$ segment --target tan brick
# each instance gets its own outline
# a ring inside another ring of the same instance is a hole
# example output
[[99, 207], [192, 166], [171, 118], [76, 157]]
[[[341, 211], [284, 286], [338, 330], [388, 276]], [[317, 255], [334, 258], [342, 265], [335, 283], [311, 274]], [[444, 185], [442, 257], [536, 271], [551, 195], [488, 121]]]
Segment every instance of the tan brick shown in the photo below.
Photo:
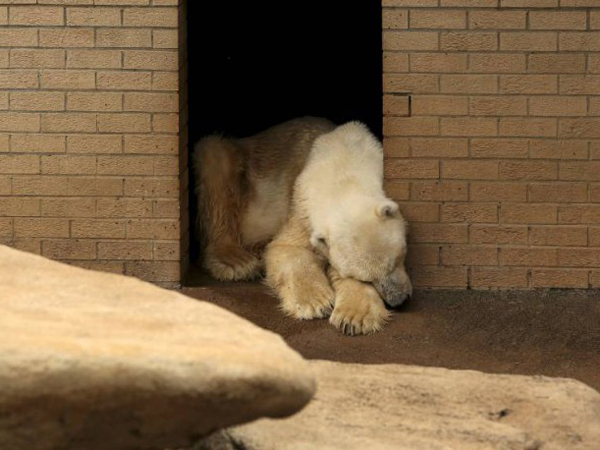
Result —
[[469, 71], [477, 73], [490, 73], [494, 74], [505, 73], [520, 73], [525, 71], [526, 67], [526, 56], [521, 54], [502, 54], [495, 53], [491, 54], [469, 54]]
[[384, 117], [384, 134], [388, 136], [430, 136], [439, 134], [439, 122], [437, 118], [433, 117]]
[[408, 11], [404, 10], [394, 9], [383, 9], [382, 14], [383, 29], [408, 29]]
[[557, 133], [557, 123], [555, 119], [535, 118], [514, 118], [501, 118], [499, 122], [499, 133], [501, 136], [520, 137], [532, 136], [533, 137], [539, 137], [543, 136], [548, 137], [554, 137]]
[[600, 249], [590, 248], [559, 248], [558, 251], [559, 262], [562, 267], [584, 267], [588, 268], [593, 267], [600, 267]]
[[408, 72], [409, 65], [408, 60], [408, 55], [406, 54], [387, 52], [383, 52], [383, 71], [386, 75], [387, 73], [402, 72]]
[[389, 137], [384, 137], [383, 145], [384, 147], [384, 156], [392, 158], [403, 157], [408, 157], [410, 153], [409, 138]]
[[520, 288], [527, 287], [528, 281], [527, 269], [515, 268], [505, 268], [501, 267], [497, 268], [486, 268], [474, 267], [471, 272], [470, 277], [470, 286], [474, 288]]
[[481, 180], [498, 179], [498, 161], [481, 161], [459, 160], [445, 160], [442, 164], [442, 178], [453, 179], [476, 180]]
[[558, 47], [558, 38], [557, 33], [551, 32], [502, 32], [500, 35], [500, 50], [507, 51], [556, 51]]
[[176, 200], [155, 200], [153, 203], [153, 216], [157, 218], [179, 218], [181, 214], [180, 205], [180, 199]]
[[151, 72], [98, 72], [97, 77], [98, 89], [107, 90], [150, 90], [152, 86], [152, 79]]
[[568, 224], [596, 224], [600, 223], [600, 205], [564, 205], [559, 207], [559, 223]]
[[46, 132], [96, 132], [96, 115], [87, 113], [42, 113], [41, 131]]
[[383, 50], [420, 50], [425, 51], [438, 49], [438, 32], [422, 31], [417, 32], [413, 31], [395, 31], [383, 30]]
[[509, 139], [503, 138], [487, 139], [481, 138], [483, 139], [471, 139], [470, 144], [471, 157], [478, 158], [527, 158], [528, 154], [528, 142], [524, 139]]
[[93, 28], [43, 28], [39, 30], [39, 39], [41, 47], [68, 48], [75, 48], [94, 47], [94, 32]]
[[[503, 7], [528, 8], [537, 8], [558, 7], [558, 0], [500, 0], [500, 6]], [[562, 0], [561, 3], [562, 4], [570, 0]]]
[[400, 205], [400, 209], [403, 217], [411, 223], [416, 222], [439, 222], [439, 208], [437, 204], [429, 203], [405, 203]]
[[10, 92], [10, 109], [16, 111], [61, 111], [65, 109], [65, 97], [64, 93], [58, 92]]
[[152, 90], [171, 91], [177, 91], [179, 88], [179, 74], [176, 72], [152, 72]]
[[179, 220], [158, 220], [130, 220], [127, 224], [127, 237], [130, 239], [179, 239], [180, 228], [180, 224]]
[[475, 96], [470, 98], [469, 105], [469, 111], [471, 115], [494, 116], [504, 116], [527, 115], [527, 102], [526, 98], [519, 96]]
[[152, 128], [154, 132], [161, 133], [175, 133], [179, 132], [179, 114], [161, 114], [155, 113], [152, 117]]
[[413, 157], [417, 158], [438, 157], [447, 157], [451, 158], [456, 157], [464, 157], [468, 156], [468, 140], [463, 138], [411, 138], [410, 143], [410, 147]]
[[13, 219], [11, 218], [0, 218], [0, 237], [12, 237], [13, 235]]
[[540, 30], [585, 30], [587, 26], [587, 19], [585, 11], [532, 11], [529, 15], [530, 28]]
[[497, 247], [465, 245], [454, 245], [450, 246], [443, 246], [441, 252], [442, 264], [446, 266], [468, 265], [479, 266], [492, 266], [498, 264], [498, 251]]
[[464, 117], [449, 117], [441, 119], [441, 134], [447, 136], [464, 136], [468, 137], [475, 136], [494, 136], [498, 134], [497, 121], [495, 118]]
[[411, 227], [411, 231], [409, 237], [409, 242], [422, 243], [440, 243], [444, 244], [453, 243], [466, 243], [468, 240], [468, 229], [466, 224], [449, 224], [427, 223], [416, 223]]
[[387, 161], [385, 168], [385, 174], [386, 178], [411, 178], [418, 179], [439, 178], [439, 162], [431, 160], [409, 159], [392, 159]]
[[125, 196], [142, 197], [149, 197], [176, 198], [179, 194], [179, 180], [176, 178], [145, 178], [127, 177], [125, 180]]
[[542, 96], [540, 97], [531, 97], [529, 100], [529, 115], [538, 116], [575, 116], [586, 115], [587, 111], [587, 97], [557, 96]]
[[437, 245], [426, 245], [411, 244], [408, 248], [408, 253], [406, 259], [406, 263], [407, 267], [434, 265], [438, 265], [440, 261], [440, 247]]
[[467, 269], [462, 267], [445, 267], [423, 266], [417, 268], [411, 275], [411, 280], [415, 287], [441, 287], [464, 288], [467, 286]]
[[428, 29], [462, 29], [466, 28], [466, 11], [456, 10], [443, 10], [439, 11], [433, 10], [412, 10], [410, 17], [410, 28], [413, 29], [423, 28]]
[[585, 181], [600, 181], [600, 162], [578, 162], [564, 161], [560, 163], [560, 180]]
[[13, 195], [24, 196], [63, 196], [67, 195], [67, 180], [63, 177], [41, 176], [21, 176], [13, 178], [12, 187], [12, 191]]
[[100, 198], [97, 200], [96, 215], [99, 218], [127, 218], [148, 217], [152, 217], [152, 201], [148, 200], [131, 198]]
[[79, 176], [75, 177], [67, 177], [68, 187], [68, 195], [73, 196], [89, 196], [93, 197], [104, 196], [122, 196], [124, 191], [123, 184], [124, 186], [123, 179], [119, 178], [95, 177], [86, 177]]
[[512, 202], [522, 202], [526, 201], [527, 188], [525, 184], [515, 183], [483, 182], [473, 182], [470, 186], [470, 201], [489, 201]]
[[411, 72], [427, 72], [444, 73], [465, 72], [467, 68], [467, 55], [451, 54], [425, 53], [416, 53], [410, 55], [410, 68]]
[[179, 109], [179, 100], [178, 95], [174, 94], [158, 93], [143, 93], [126, 93], [124, 97], [124, 108], [126, 111], [149, 112], [177, 112]]
[[46, 68], [64, 68], [65, 64], [65, 51], [58, 49], [10, 49], [10, 67], [13, 68], [27, 69]]
[[96, 6], [94, 7], [81, 7], [67, 8], [67, 25], [72, 26], [91, 26], [95, 27], [100, 26], [119, 26], [121, 23], [121, 10], [117, 8], [105, 8]]
[[464, 96], [450, 96], [428, 95], [414, 95], [412, 97], [411, 110], [413, 115], [466, 115], [468, 112], [468, 98]]
[[599, 160], [600, 158], [600, 142], [591, 142], [590, 149], [590, 158], [593, 160]]
[[500, 161], [500, 179], [509, 180], [554, 180], [558, 178], [558, 165], [556, 162], [536, 161]]
[[497, 7], [497, 0], [441, 0], [441, 6], [452, 7]]
[[91, 153], [95, 154], [110, 153], [122, 153], [122, 140], [121, 136], [103, 135], [72, 135], [67, 137], [67, 151], [70, 153]]
[[562, 138], [600, 138], [600, 118], [582, 118], [572, 119], [566, 118], [564, 119], [560, 119], [559, 123], [558, 136]]
[[409, 99], [408, 95], [390, 94], [385, 94], [383, 100], [384, 115], [391, 116], [408, 116], [410, 112], [409, 109]]
[[494, 75], [441, 75], [440, 80], [440, 92], [445, 93], [482, 94], [493, 94], [497, 93], [498, 77]]
[[[30, 133], [25, 134], [16, 134], [10, 135], [10, 148], [13, 153], [65, 153], [65, 136], [59, 135], [38, 134]], [[8, 135], [6, 135], [6, 146], [5, 151], [8, 151]]]
[[152, 175], [154, 162], [153, 158], [149, 156], [139, 156], [98, 156], [98, 174], [107, 175]]
[[179, 150], [179, 140], [177, 136], [168, 136], [152, 135], [148, 136], [140, 135], [134, 135], [132, 136], [125, 136], [124, 141], [125, 145], [124, 149], [125, 153], [156, 154], [177, 154]]
[[566, 269], [534, 269], [532, 272], [532, 287], [555, 288], [588, 288], [588, 270]]
[[532, 140], [529, 142], [530, 154], [530, 158], [559, 159], [588, 159], [588, 141], [562, 140], [556, 140], [540, 139], [538, 140]]
[[468, 198], [468, 184], [465, 182], [454, 182], [447, 181], [443, 182], [413, 182], [411, 185], [411, 200], [426, 201], [466, 201]]
[[98, 258], [102, 260], [153, 260], [153, 244], [150, 242], [135, 242], [120, 241], [116, 242], [98, 242]]
[[3, 196], [8, 196], [11, 194], [12, 186], [12, 177], [7, 175], [3, 175], [5, 176], [0, 176], [0, 195]]
[[108, 93], [104, 92], [100, 93], [88, 92], [71, 92], [67, 94], [67, 109], [73, 111], [99, 111], [103, 112], [108, 111], [118, 111], [122, 110], [122, 95], [118, 93]]
[[131, 262], [127, 261], [125, 265], [125, 272], [127, 275], [136, 277], [146, 281], [157, 282], [180, 282], [180, 262], [155, 262], [157, 261], [149, 262]]
[[117, 50], [74, 50], [76, 49], [67, 51], [67, 58], [66, 65], [68, 68], [81, 69], [116, 69], [121, 68], [121, 52]]
[[538, 227], [534, 226], [529, 228], [529, 241], [531, 245], [542, 246], [562, 247], [575, 246], [587, 246], [588, 241], [587, 236], [588, 232], [586, 227], [567, 227], [563, 226], [555, 227]]
[[108, 28], [100, 28], [96, 30], [96, 43], [97, 47], [114, 48], [135, 48], [152, 47], [152, 37], [151, 30], [147, 29]]
[[11, 6], [9, 9], [9, 25], [35, 26], [57, 26], [64, 25], [64, 11], [62, 7], [46, 6], [24, 6]]
[[590, 287], [596, 288], [600, 287], [600, 271], [591, 270], [590, 275]]
[[560, 51], [600, 51], [600, 32], [585, 31], [587, 32], [561, 32], [559, 38], [559, 47]]
[[30, 253], [41, 255], [41, 239], [31, 238], [24, 238], [22, 239], [14, 239], [9, 245], [18, 250], [24, 251]]
[[590, 201], [595, 202], [600, 202], [600, 185], [598, 184], [590, 184]]
[[107, 261], [89, 261], [79, 260], [77, 261], [64, 261], [68, 264], [74, 266], [83, 268], [89, 270], [118, 274], [125, 274], [124, 264], [123, 262]]
[[493, 204], [483, 204], [467, 203], [449, 204], [447, 203], [442, 205], [441, 222], [458, 223], [496, 223], [498, 220], [498, 207]]
[[0, 217], [19, 217], [40, 216], [40, 200], [33, 198], [5, 197], [0, 197]]
[[469, 27], [473, 29], [489, 29], [493, 30], [504, 29], [524, 29], [526, 26], [526, 11], [507, 11], [497, 10], [491, 11], [479, 10], [469, 11]]
[[585, 73], [585, 55], [581, 54], [558, 54], [536, 53], [528, 56], [528, 67], [530, 72], [537, 73], [546, 73], [550, 74], [565, 73]]
[[110, 239], [121, 238], [125, 238], [126, 234], [125, 220], [107, 220], [85, 219], [71, 220], [71, 237], [76, 238], [105, 238]]
[[556, 249], [552, 248], [526, 248], [522, 247], [516, 248], [510, 247], [500, 248], [500, 264], [506, 266], [525, 266], [529, 267], [552, 266], [558, 265], [558, 253]]
[[58, 199], [42, 199], [41, 204], [41, 215], [44, 217], [62, 217], [67, 218], [90, 217], [94, 217], [96, 202], [94, 198], [60, 198]]
[[499, 245], [512, 244], [516, 245], [527, 244], [527, 226], [505, 225], [485, 225], [475, 224], [470, 226], [469, 231], [469, 242], [476, 244], [495, 244]]
[[434, 93], [438, 92], [438, 75], [432, 75], [400, 74], [385, 74], [383, 82], [385, 93]]
[[66, 89], [70, 90], [77, 89], [93, 89], [96, 87], [95, 82], [95, 73], [91, 71], [61, 70], [44, 70], [41, 75], [41, 86], [45, 89]]
[[545, 204], [539, 204], [524, 203], [520, 204], [502, 204], [500, 211], [500, 220], [502, 223], [517, 224], [553, 224], [557, 223], [558, 210], [557, 206]]
[[600, 247], [600, 227], [590, 227], [589, 230], [589, 245], [592, 247]]
[[386, 180], [384, 183], [384, 187], [387, 194], [391, 198], [397, 201], [404, 200], [408, 200], [410, 196], [410, 190], [408, 182], [401, 182], [393, 180]]
[[181, 258], [180, 253], [180, 243], [163, 242], [154, 243], [154, 259], [158, 261], [180, 261]]
[[145, 70], [178, 70], [178, 54], [176, 51], [168, 50], [126, 50], [124, 53], [124, 68], [128, 69]]
[[558, 91], [558, 77], [553, 75], [500, 75], [500, 92], [504, 94], [556, 94]]
[[98, 129], [100, 132], [111, 133], [118, 133], [149, 132], [151, 128], [150, 114], [124, 113], [121, 114], [117, 113], [114, 114], [108, 113], [106, 114], [98, 114]]
[[125, 8], [123, 15], [123, 25], [129, 27], [167, 27], [176, 28], [178, 25], [178, 12], [177, 8]]
[[567, 203], [586, 202], [587, 198], [588, 188], [586, 183], [542, 183], [538, 184], [533, 184], [529, 185], [529, 201], [534, 202]]
[[53, 259], [87, 260], [96, 259], [96, 242], [85, 240], [72, 240], [47, 240], [42, 243], [42, 254], [47, 257]]
[[14, 225], [14, 235], [18, 238], [30, 237], [47, 238], [69, 238], [69, 221], [65, 219], [26, 218], [15, 218]]
[[498, 34], [490, 32], [442, 32], [440, 35], [440, 49], [444, 51], [493, 51], [498, 49]]
[[0, 155], [0, 174], [33, 174], [40, 173], [40, 157], [33, 155]]
[[0, 89], [34, 89], [39, 87], [38, 75], [37, 71], [27, 70], [16, 70], [13, 69], [9, 70], [0, 70]]

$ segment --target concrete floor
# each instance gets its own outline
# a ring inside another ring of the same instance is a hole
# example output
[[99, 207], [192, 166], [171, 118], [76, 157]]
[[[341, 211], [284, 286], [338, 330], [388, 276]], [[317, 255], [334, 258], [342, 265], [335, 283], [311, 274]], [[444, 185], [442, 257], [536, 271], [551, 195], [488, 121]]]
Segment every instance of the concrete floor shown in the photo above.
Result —
[[277, 307], [277, 301], [258, 283], [239, 283], [217, 284], [204, 281], [202, 287], [183, 288], [183, 294], [212, 302], [248, 319], [258, 325], [282, 335], [286, 341], [306, 358], [365, 363], [396, 363], [464, 369], [472, 369], [493, 373], [536, 374], [576, 378], [600, 391], [600, 291], [527, 291], [513, 292], [491, 291], [455, 291], [433, 290], [416, 292], [411, 302], [393, 314], [392, 319], [383, 331], [374, 335], [354, 337], [343, 336], [324, 320], [298, 321], [284, 316]]

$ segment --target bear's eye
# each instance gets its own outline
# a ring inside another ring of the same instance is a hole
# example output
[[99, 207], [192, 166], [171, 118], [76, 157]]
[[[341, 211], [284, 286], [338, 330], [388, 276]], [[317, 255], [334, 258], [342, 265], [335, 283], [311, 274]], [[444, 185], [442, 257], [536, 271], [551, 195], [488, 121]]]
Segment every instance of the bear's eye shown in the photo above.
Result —
[[322, 246], [327, 246], [327, 242], [325, 238], [323, 237], [319, 237], [318, 240], [319, 244], [324, 245]]

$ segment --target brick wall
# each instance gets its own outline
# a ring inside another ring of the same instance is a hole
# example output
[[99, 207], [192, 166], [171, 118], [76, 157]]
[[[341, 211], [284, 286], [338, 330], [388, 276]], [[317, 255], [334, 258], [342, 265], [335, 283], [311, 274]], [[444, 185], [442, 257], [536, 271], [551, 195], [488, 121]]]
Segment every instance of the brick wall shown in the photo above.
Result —
[[128, 274], [165, 285], [176, 285], [180, 280], [180, 241], [179, 182], [179, 115], [178, 0], [0, 0], [0, 242], [86, 267]]
[[412, 226], [410, 259], [415, 285], [424, 287], [521, 288], [535, 287], [600, 288], [600, 2], [596, 0], [384, 0], [384, 79], [386, 175], [387, 190], [399, 201]]

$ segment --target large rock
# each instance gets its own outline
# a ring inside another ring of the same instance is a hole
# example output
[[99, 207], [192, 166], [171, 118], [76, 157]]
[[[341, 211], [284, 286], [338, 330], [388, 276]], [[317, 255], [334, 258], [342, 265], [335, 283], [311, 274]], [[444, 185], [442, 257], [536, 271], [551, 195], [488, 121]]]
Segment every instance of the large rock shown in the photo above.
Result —
[[218, 428], [246, 422], [261, 417], [283, 417], [300, 410], [314, 394], [315, 384], [306, 362], [275, 334], [265, 331], [218, 307], [158, 288], [132, 278], [83, 270], [0, 246], [0, 448], [13, 450], [78, 449], [156, 449], [185, 445]]
[[600, 394], [582, 383], [568, 379], [505, 375], [491, 375], [478, 372], [396, 365], [361, 365], [314, 361], [313, 365], [319, 385], [317, 394], [308, 407], [296, 415], [284, 420], [264, 419], [216, 434], [195, 448], [217, 450], [245, 448], [251, 450], [343, 449], [470, 450], [494, 449], [499, 450], [596, 450], [600, 448]]

